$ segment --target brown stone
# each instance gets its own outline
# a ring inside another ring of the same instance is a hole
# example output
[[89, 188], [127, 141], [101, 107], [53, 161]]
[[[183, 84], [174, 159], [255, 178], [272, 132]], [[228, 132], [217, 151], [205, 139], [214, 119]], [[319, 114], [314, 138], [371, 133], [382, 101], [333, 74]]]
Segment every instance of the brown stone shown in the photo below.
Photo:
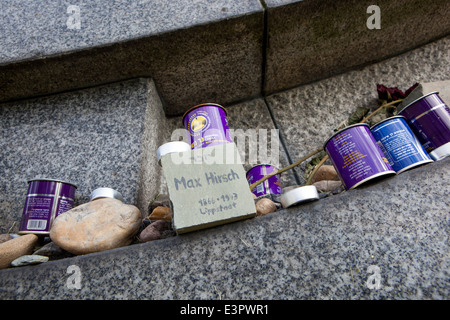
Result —
[[141, 242], [144, 242], [156, 240], [161, 238], [164, 232], [165, 231], [169, 229], [169, 225], [167, 221], [161, 220], [159, 220], [154, 222], [149, 225], [140, 233], [139, 238]]
[[28, 234], [15, 238], [0, 244], [0, 269], [6, 268], [10, 267], [11, 262], [18, 258], [22, 256], [31, 254], [34, 247], [37, 244], [38, 238], [35, 234]]
[[61, 248], [71, 253], [78, 255], [102, 251], [124, 246], [130, 244], [139, 230], [140, 225], [142, 221], [141, 213], [138, 208], [132, 205], [125, 204], [120, 200], [109, 198], [102, 198], [78, 206], [58, 216], [55, 220], [50, 231], [50, 238]]
[[338, 174], [337, 173], [333, 165], [322, 165], [318, 170], [314, 176], [311, 181], [311, 183], [314, 183], [318, 181], [327, 180], [332, 180], [336, 181], [339, 180]]

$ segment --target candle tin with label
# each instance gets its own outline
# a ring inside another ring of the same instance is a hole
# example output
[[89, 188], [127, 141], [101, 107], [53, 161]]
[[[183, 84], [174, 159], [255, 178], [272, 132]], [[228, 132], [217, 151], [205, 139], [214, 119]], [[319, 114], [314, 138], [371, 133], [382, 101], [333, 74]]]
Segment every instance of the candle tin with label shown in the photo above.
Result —
[[425, 149], [433, 160], [440, 160], [450, 155], [450, 109], [439, 96], [438, 92], [431, 92], [415, 100], [400, 110], [398, 114], [404, 116], [415, 134]]
[[[251, 191], [256, 197], [260, 197], [273, 194], [277, 195], [282, 193], [282, 186], [280, 178], [280, 175], [274, 175], [258, 185]], [[261, 164], [253, 167], [247, 171], [246, 176], [247, 180], [250, 185], [260, 180], [265, 176], [268, 175], [277, 170], [277, 168], [271, 165], [267, 164]]]

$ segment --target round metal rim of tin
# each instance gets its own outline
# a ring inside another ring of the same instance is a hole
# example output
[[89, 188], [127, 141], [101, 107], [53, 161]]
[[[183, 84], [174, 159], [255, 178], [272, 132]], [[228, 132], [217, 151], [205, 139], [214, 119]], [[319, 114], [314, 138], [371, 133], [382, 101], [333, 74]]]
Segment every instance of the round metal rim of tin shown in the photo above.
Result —
[[370, 126], [368, 124], [364, 123], [358, 123], [356, 124], [350, 125], [344, 128], [339, 130], [336, 132], [331, 136], [327, 139], [323, 146], [323, 148], [326, 152], [326, 147], [329, 141], [334, 137], [344, 131], [345, 131], [350, 128], [360, 126], [365, 126], [369, 128], [370, 131]]
[[306, 202], [317, 200], [320, 198], [316, 187], [311, 185], [306, 186], [301, 186], [290, 190], [284, 193], [280, 196], [280, 200], [284, 208], [287, 208], [291, 206]]
[[431, 92], [420, 97], [411, 102], [399, 111], [397, 112], [400, 113], [414, 104], [419, 101], [430, 95], [435, 94], [439, 94], [439, 92], [438, 91], [435, 91]]
[[189, 151], [191, 151], [191, 147], [188, 143], [181, 141], [174, 141], [163, 144], [157, 150], [157, 157], [158, 163], [160, 163], [161, 157], [168, 154], [173, 153]]
[[121, 193], [114, 189], [106, 187], [102, 187], [96, 189], [92, 192], [90, 197], [90, 201], [100, 198], [112, 198], [117, 199], [121, 201], [123, 201], [123, 197]]
[[253, 166], [249, 169], [246, 172], [246, 178], [248, 174], [252, 169], [253, 169], [259, 166], [270, 166], [277, 170], [278, 171], [279, 169], [275, 166], [271, 164], [265, 163], [261, 164], [257, 164]]
[[393, 116], [380, 121], [372, 126], [373, 127], [370, 127], [371, 130], [380, 125], [390, 120], [397, 119], [404, 119], [406, 122], [406, 118], [405, 117], [400, 115], [395, 115], [397, 116]]
[[200, 107], [206, 106], [210, 106], [219, 107], [224, 110], [226, 116], [227, 114], [227, 110], [221, 105], [214, 103], [204, 103], [197, 105], [193, 107], [192, 107], [186, 111], [183, 115], [182, 119], [182, 123], [184, 124], [184, 120], [187, 114], [193, 110]]
[[348, 190], [352, 190], [366, 183], [370, 183], [371, 181], [372, 180], [379, 178], [380, 178], [386, 175], [390, 175], [393, 176], [398, 174], [393, 170], [386, 170], [388, 171], [380, 172], [378, 173], [370, 176], [358, 182], [349, 188], [348, 189]]
[[29, 183], [35, 181], [41, 181], [54, 182], [67, 184], [71, 185], [76, 188], [78, 188], [78, 186], [74, 184], [73, 183], [58, 179], [42, 178], [34, 178], [36, 179], [31, 179], [26, 182]]

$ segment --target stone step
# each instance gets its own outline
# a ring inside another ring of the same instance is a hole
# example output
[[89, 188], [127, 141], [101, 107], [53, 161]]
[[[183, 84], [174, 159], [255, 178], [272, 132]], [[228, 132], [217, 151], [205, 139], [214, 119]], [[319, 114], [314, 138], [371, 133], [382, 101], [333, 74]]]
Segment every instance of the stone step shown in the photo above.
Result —
[[162, 96], [167, 115], [179, 115], [192, 106], [205, 101], [227, 104], [258, 96], [263, 96], [323, 78], [404, 52], [444, 36], [450, 34], [449, 7], [445, 0], [438, 0], [428, 4], [422, 1], [392, 0], [377, 1], [379, 12], [371, 7], [371, 3], [352, 0], [333, 2], [322, 0], [306, 0], [197, 1], [179, 0], [169, 2], [160, 0], [144, 1], [134, 4], [124, 0], [118, 0], [111, 4], [96, 0], [76, 5], [60, 0], [50, 2], [18, 0], [1, 3], [0, 66], [0, 102], [98, 85], [141, 76], [151, 76]]
[[42, 300], [65, 299], [108, 299], [193, 300], [198, 299], [225, 300], [368, 299], [449, 299], [448, 273], [449, 269], [448, 224], [450, 159], [445, 159], [403, 173], [368, 186], [268, 215], [184, 235], [92, 254], [52, 261], [39, 265], [0, 270], [0, 291], [3, 299], [38, 299]]
[[[3, 299], [122, 299], [312, 299], [448, 299], [449, 254], [446, 231], [449, 186], [448, 182], [449, 158], [383, 180], [363, 188], [328, 197], [316, 202], [282, 210], [270, 215], [158, 241], [26, 267], [0, 270], [0, 291]], [[0, 233], [17, 231], [26, 194], [26, 180], [37, 176], [58, 178], [79, 184], [76, 203], [86, 202], [93, 188], [104, 186], [116, 188], [123, 194], [126, 202], [138, 205], [144, 215], [155, 194], [165, 192], [165, 183], [156, 161], [156, 147], [171, 140], [174, 130], [182, 127], [181, 116], [169, 117], [164, 115], [164, 99], [159, 96], [156, 81], [150, 77], [141, 77], [32, 99], [12, 101], [0, 105], [0, 145], [2, 152], [0, 170]], [[415, 82], [427, 83], [448, 80], [448, 50], [450, 38], [446, 37], [422, 47], [374, 64], [288, 90], [226, 106], [230, 125], [233, 129], [280, 130], [279, 166], [283, 167], [322, 145], [337, 126], [358, 106], [376, 108], [376, 83], [407, 89]], [[284, 186], [303, 182], [303, 167], [282, 175]], [[81, 290], [68, 285], [70, 266], [78, 267], [82, 275]]]

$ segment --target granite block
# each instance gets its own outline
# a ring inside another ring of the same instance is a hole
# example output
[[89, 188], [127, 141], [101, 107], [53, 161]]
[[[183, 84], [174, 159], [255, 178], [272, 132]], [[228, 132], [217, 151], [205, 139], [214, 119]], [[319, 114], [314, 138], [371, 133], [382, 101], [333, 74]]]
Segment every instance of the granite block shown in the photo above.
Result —
[[1, 148], [0, 175], [0, 233], [11, 232], [17, 232], [21, 219], [28, 187], [27, 180], [37, 178], [50, 178], [68, 181], [78, 186], [75, 198], [75, 206], [88, 201], [92, 191], [99, 187], [109, 187], [117, 190], [124, 196], [124, 202], [138, 206], [143, 214], [151, 198], [159, 191], [160, 181], [160, 172], [155, 160], [160, 130], [165, 120], [161, 102], [151, 79], [137, 79], [58, 95], [0, 105], [0, 142]]
[[[107, 251], [47, 262], [40, 265], [0, 270], [0, 291], [3, 299], [81, 300], [92, 299], [193, 300], [198, 299], [223, 300], [298, 300], [302, 299], [377, 300], [392, 299], [405, 300], [448, 300], [450, 296], [448, 279], [449, 269], [448, 225], [449, 189], [447, 178], [450, 173], [450, 159], [445, 159], [406, 172], [370, 185], [311, 203], [282, 210], [272, 214], [184, 235]], [[178, 308], [167, 308], [166, 315], [179, 314]]]
[[[419, 0], [410, 1], [402, 0], [384, 0], [375, 2], [368, 0], [346, 0], [342, 1], [322, 0], [267, 0], [267, 49], [266, 74], [264, 92], [268, 94], [318, 80], [399, 54], [450, 34], [450, 8], [445, 0], [426, 2]], [[377, 5], [380, 10], [380, 29], [371, 29], [367, 28], [367, 20], [373, 15], [372, 11], [367, 12], [370, 5]]]
[[[447, 37], [417, 49], [375, 64], [316, 82], [267, 96], [266, 100], [280, 129], [280, 133], [286, 142], [286, 149], [293, 163], [310, 152], [323, 147], [325, 142], [340, 125], [344, 124], [348, 117], [359, 107], [365, 107], [373, 110], [379, 106], [376, 84], [383, 84], [389, 87], [397, 87], [404, 91], [417, 82], [424, 83], [447, 80], [449, 75], [449, 69], [450, 57], [448, 53], [450, 38]], [[304, 164], [296, 168], [298, 176], [305, 181], [303, 176], [305, 168]]]
[[209, 0], [197, 1], [178, 0], [174, 1], [148, 0], [133, 2], [118, 0], [106, 4], [102, 1], [92, 1], [79, 3], [76, 10], [69, 8], [73, 3], [67, 0], [51, 1], [2, 1], [0, 13], [3, 31], [0, 37], [0, 101], [39, 95], [145, 75], [151, 75], [164, 99], [167, 114], [180, 114], [188, 107], [206, 99], [226, 103], [258, 95], [261, 88], [263, 12], [260, 2], [256, 0], [242, 2]]

